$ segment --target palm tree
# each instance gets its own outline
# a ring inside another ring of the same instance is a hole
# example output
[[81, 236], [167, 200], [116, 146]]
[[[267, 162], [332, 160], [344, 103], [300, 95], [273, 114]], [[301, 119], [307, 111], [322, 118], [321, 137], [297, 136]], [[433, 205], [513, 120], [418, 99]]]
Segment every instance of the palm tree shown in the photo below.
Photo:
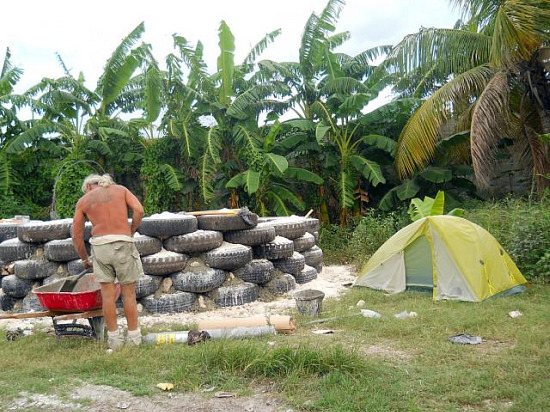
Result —
[[434, 79], [444, 79], [442, 84], [412, 116], [400, 135], [396, 155], [396, 165], [400, 176], [406, 177], [424, 168], [434, 156], [438, 142], [443, 138], [442, 126], [451, 119], [457, 124], [457, 131], [470, 130], [470, 151], [477, 182], [481, 190], [487, 188], [495, 169], [495, 156], [500, 140], [505, 137], [514, 138], [515, 146], [532, 167], [538, 193], [550, 185], [548, 147], [539, 136], [549, 133], [550, 103], [548, 96], [550, 78], [547, 55], [550, 42], [550, 3], [545, 0], [450, 0], [453, 4], [461, 9], [465, 17], [470, 16], [466, 24], [459, 24], [455, 29], [423, 29], [416, 33], [405, 37], [394, 49], [390, 57], [394, 68], [403, 75], [421, 76], [419, 87], [435, 83]]

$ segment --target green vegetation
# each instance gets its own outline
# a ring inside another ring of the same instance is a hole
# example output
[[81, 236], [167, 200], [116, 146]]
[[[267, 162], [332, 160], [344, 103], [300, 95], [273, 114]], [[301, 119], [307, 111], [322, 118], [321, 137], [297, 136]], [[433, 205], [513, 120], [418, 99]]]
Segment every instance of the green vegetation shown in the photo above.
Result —
[[[78, 193], [74, 184], [90, 171], [107, 172], [138, 195], [148, 212], [247, 207], [261, 215], [303, 214], [312, 208], [323, 224], [353, 225], [380, 211], [400, 210], [414, 198], [434, 197], [440, 189], [446, 193], [446, 202], [460, 204], [482, 195], [488, 199], [487, 186], [504, 173], [498, 160], [522, 154], [519, 165], [541, 198], [544, 188], [550, 186], [549, 146], [550, 124], [546, 92], [550, 76], [547, 58], [550, 35], [550, 7], [548, 1], [504, 0], [451, 0], [464, 14], [455, 29], [423, 29], [406, 37], [397, 45], [378, 45], [351, 56], [337, 49], [351, 38], [349, 31], [335, 32], [345, 0], [328, 0], [325, 7], [305, 20], [297, 61], [281, 62], [260, 58], [281, 33], [277, 28], [258, 40], [241, 62], [235, 61], [235, 39], [230, 27], [222, 19], [218, 33], [219, 58], [212, 72], [205, 63], [203, 43], [192, 44], [181, 34], [173, 34], [173, 51], [163, 59], [163, 68], [153, 55], [153, 45], [142, 42], [145, 25], [140, 22], [112, 52], [94, 89], [86, 87], [83, 72], [74, 77], [58, 55], [65, 76], [55, 79], [45, 78], [21, 94], [13, 93], [24, 71], [13, 65], [10, 49], [5, 50], [0, 81], [0, 218], [27, 213], [33, 218], [45, 218], [53, 206], [56, 217], [70, 216]], [[393, 100], [366, 114], [367, 105], [390, 87]], [[26, 120], [24, 108], [32, 113]]]
[[[550, 283], [550, 212], [550, 198], [547, 193], [540, 201], [525, 199], [509, 198], [491, 202], [474, 202], [464, 203], [465, 212], [463, 217], [481, 226], [490, 232], [511, 256], [528, 281]], [[320, 229], [320, 247], [324, 250], [324, 263], [350, 263], [359, 269], [382, 244], [396, 232], [410, 223], [407, 211], [403, 209], [399, 212], [385, 213], [369, 213], [348, 226], [327, 226]]]
[[[433, 303], [429, 295], [418, 292], [407, 292], [392, 296], [365, 288], [352, 289], [336, 301], [326, 299], [323, 303], [323, 316], [343, 318], [322, 325], [308, 324], [311, 319], [296, 314], [298, 326], [295, 334], [233, 340], [212, 340], [192, 346], [182, 344], [164, 345], [147, 344], [106, 355], [104, 345], [77, 338], [56, 338], [50, 334], [39, 332], [12, 342], [4, 340], [4, 333], [0, 331], [0, 409], [6, 409], [22, 392], [52, 394], [62, 397], [83, 382], [120, 388], [140, 397], [155, 394], [159, 382], [173, 382], [176, 392], [198, 392], [209, 387], [243, 396], [251, 395], [263, 387], [272, 386], [272, 393], [289, 407], [305, 411], [424, 411], [475, 410], [544, 411], [549, 402], [548, 369], [550, 365], [550, 347], [546, 344], [550, 328], [547, 320], [550, 315], [550, 288], [539, 284], [521, 295], [491, 299], [477, 304], [452, 301]], [[462, 345], [449, 343], [448, 338], [460, 332], [482, 337], [484, 341], [481, 345]], [[358, 300], [364, 300], [367, 308], [380, 313], [382, 318], [376, 319], [347, 315], [359, 314]], [[393, 315], [406, 310], [418, 313], [416, 318], [396, 319]], [[318, 327], [335, 330], [335, 334], [317, 335], [311, 332]], [[507, 313], [517, 309], [524, 315], [513, 320]]]

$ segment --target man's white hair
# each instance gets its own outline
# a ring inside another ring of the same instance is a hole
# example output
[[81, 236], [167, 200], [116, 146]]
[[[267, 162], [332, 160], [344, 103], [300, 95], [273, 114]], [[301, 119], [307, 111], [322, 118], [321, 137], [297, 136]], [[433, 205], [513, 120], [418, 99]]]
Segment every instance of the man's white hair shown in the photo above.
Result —
[[82, 186], [82, 190], [85, 194], [86, 190], [86, 186], [96, 184], [103, 187], [108, 187], [111, 185], [115, 184], [114, 180], [112, 178], [109, 174], [100, 175], [96, 174], [94, 174], [87, 176], [84, 180]]

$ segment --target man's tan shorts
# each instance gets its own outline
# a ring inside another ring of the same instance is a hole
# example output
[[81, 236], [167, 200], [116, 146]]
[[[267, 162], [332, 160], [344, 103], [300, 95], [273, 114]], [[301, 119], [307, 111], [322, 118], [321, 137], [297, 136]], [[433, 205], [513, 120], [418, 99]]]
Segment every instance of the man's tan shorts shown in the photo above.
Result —
[[117, 278], [120, 284], [127, 284], [137, 281], [144, 273], [140, 256], [133, 242], [115, 241], [115, 242], [99, 245], [92, 245], [94, 278], [99, 282], [113, 283]]

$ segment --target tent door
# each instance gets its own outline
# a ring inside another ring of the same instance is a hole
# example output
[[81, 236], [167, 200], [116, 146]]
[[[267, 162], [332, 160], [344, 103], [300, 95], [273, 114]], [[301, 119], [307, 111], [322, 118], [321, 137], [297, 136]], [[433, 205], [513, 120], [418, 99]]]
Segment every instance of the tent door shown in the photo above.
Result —
[[405, 248], [405, 259], [406, 282], [407, 288], [425, 290], [426, 288], [431, 289], [433, 288], [433, 273], [432, 258], [430, 246], [426, 236], [422, 235]]

